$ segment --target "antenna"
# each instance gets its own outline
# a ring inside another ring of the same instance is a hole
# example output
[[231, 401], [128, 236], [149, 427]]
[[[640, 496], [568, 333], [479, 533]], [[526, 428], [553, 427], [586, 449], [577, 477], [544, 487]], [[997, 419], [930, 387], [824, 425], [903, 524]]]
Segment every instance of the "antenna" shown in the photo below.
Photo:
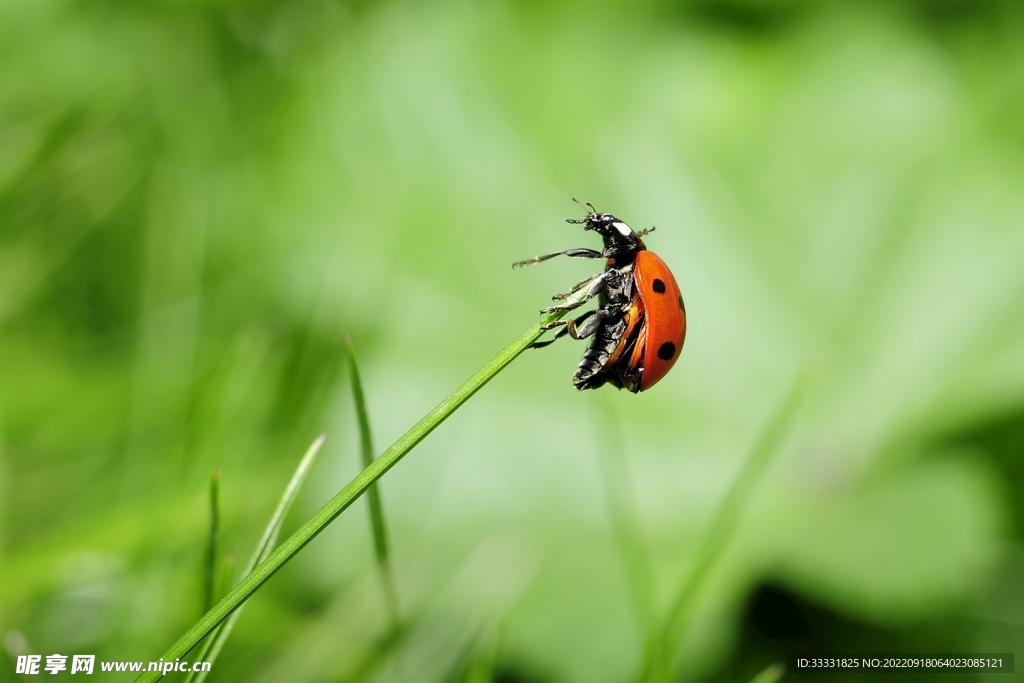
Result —
[[[573, 196], [572, 201], [576, 203], [585, 211], [587, 212], [588, 216], [593, 215], [598, 213], [592, 203], [588, 202], [585, 205]], [[583, 224], [588, 221], [585, 219], [566, 219], [566, 222], [572, 224]]]

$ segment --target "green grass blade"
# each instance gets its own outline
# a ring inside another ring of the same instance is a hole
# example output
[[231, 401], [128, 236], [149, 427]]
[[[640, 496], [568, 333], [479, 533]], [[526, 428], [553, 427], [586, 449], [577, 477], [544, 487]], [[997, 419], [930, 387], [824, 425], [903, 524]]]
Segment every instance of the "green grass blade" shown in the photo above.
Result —
[[204, 569], [203, 581], [204, 589], [203, 608], [204, 612], [210, 609], [215, 600], [216, 582], [216, 566], [219, 553], [220, 536], [219, 501], [220, 471], [217, 467], [211, 475], [209, 495], [210, 513], [210, 525]]
[[[388, 536], [378, 484], [372, 484], [367, 492], [374, 549], [384, 597], [389, 616], [391, 632], [396, 633], [400, 626], [400, 619], [397, 596], [389, 555]], [[353, 341], [346, 335], [346, 344], [353, 395], [359, 427], [362, 464], [364, 468], [369, 467], [374, 461], [372, 436], [366, 402]]]
[[770, 419], [736, 478], [720, 504], [699, 548], [693, 565], [682, 581], [665, 619], [649, 644], [645, 659], [641, 681], [666, 682], [672, 680], [677, 646], [686, 630], [700, 591], [735, 532], [742, 514], [756, 485], [774, 457], [779, 452], [790, 429], [809, 384], [808, 372], [801, 372], [774, 416]]
[[[195, 653], [194, 662], [208, 661], [207, 657], [211, 650], [214, 641], [218, 639], [220, 632], [225, 629], [227, 625], [222, 626], [218, 626], [203, 642], [200, 647]], [[193, 683], [194, 680], [197, 683], [205, 679], [206, 672], [188, 672], [183, 680], [183, 683]]]
[[[270, 554], [277, 540], [281, 526], [304, 481], [309, 470], [325, 439], [325, 435], [320, 435], [308, 448], [292, 476], [248, 563], [243, 571], [243, 575], [247, 575]], [[229, 636], [242, 612], [242, 607], [238, 608], [226, 622], [216, 628], [197, 653], [195, 661], [215, 661]], [[185, 679], [185, 683], [193, 681], [200, 683], [207, 677], [207, 671], [194, 674], [190, 672]]]
[[222, 560], [221, 571], [216, 590], [216, 599], [219, 599], [228, 592], [232, 584], [234, 574], [235, 556], [233, 551], [228, 551], [224, 556]]
[[[161, 657], [166, 661], [179, 658], [189, 651], [258, 589], [289, 560], [352, 504], [368, 488], [490, 380], [516, 358], [544, 333], [541, 324], [561, 317], [565, 313], [546, 316], [540, 323], [535, 324], [435, 407], [366, 468], [244, 578], [223, 598], [170, 647]], [[161, 674], [147, 671], [135, 679], [138, 683], [145, 683], [157, 680]]]
[[780, 663], [773, 663], [751, 680], [751, 683], [776, 683], [781, 679], [785, 672], [785, 666]]

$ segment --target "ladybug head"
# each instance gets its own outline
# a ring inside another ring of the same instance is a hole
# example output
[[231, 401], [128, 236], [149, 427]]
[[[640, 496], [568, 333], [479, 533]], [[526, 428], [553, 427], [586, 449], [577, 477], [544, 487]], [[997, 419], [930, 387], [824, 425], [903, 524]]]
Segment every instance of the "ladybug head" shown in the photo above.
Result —
[[631, 227], [610, 213], [598, 213], [589, 202], [586, 206], [590, 209], [584, 219], [567, 219], [567, 223], [578, 224], [583, 224], [585, 230], [592, 230], [601, 235], [604, 243], [604, 256], [611, 257], [633, 253], [645, 249], [644, 245], [639, 235], [633, 231]]

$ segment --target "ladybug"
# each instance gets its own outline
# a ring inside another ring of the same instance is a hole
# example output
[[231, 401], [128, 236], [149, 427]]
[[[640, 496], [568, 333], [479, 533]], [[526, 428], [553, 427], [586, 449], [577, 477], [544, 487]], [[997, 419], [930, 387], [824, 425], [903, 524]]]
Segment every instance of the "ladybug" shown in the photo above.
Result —
[[562, 327], [551, 340], [533, 343], [532, 349], [547, 346], [566, 334], [577, 340], [593, 337], [572, 379], [576, 389], [594, 389], [608, 383], [635, 393], [649, 389], [668, 373], [678, 358], [685, 340], [686, 316], [682, 295], [674, 277], [664, 261], [647, 249], [641, 238], [655, 229], [637, 232], [613, 214], [597, 212], [591, 203], [584, 206], [587, 213], [584, 219], [567, 219], [569, 224], [580, 224], [600, 235], [605, 243], [602, 251], [579, 248], [543, 255], [513, 264], [514, 268], [538, 263], [559, 255], [589, 259], [606, 258], [604, 270], [576, 284], [569, 293], [554, 295], [553, 301], [564, 301], [585, 288], [584, 298], [542, 309], [541, 314], [571, 311], [597, 296], [599, 305], [576, 318], [550, 322], [541, 326], [546, 330]]

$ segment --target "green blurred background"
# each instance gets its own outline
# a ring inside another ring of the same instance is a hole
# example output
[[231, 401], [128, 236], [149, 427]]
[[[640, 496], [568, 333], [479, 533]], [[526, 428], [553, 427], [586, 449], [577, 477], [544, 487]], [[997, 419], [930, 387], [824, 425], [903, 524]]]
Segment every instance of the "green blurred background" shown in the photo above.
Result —
[[378, 448], [385, 446], [531, 324], [550, 297], [593, 271], [593, 263], [563, 260], [513, 272], [511, 261], [597, 241], [562, 219], [581, 216], [573, 196], [656, 232], [646, 240], [671, 266], [686, 296], [690, 336], [677, 368], [650, 393], [575, 392], [569, 381], [584, 345], [568, 341], [522, 356], [382, 480], [401, 606], [412, 628], [388, 661], [379, 656], [385, 621], [363, 501], [358, 502], [254, 597], [213, 673], [213, 681], [465, 681], [606, 683], [635, 680], [651, 620], [665, 613], [715, 507], [802, 366], [810, 364], [819, 379], [706, 589], [680, 648], [680, 680], [744, 681], [788, 651], [1024, 652], [1024, 244], [1024, 17], [1019, 3], [959, 0], [649, 0], [645, 3], [148, 0], [142, 2], [0, 1], [0, 519], [0, 680], [16, 680], [12, 658], [18, 653], [94, 653], [101, 660], [153, 660], [200, 615], [209, 472], [221, 467], [224, 543], [247, 558], [302, 450], [323, 430], [329, 440], [285, 531], [303, 521], [359, 470], [358, 441], [344, 360], [344, 334], [356, 340]]

